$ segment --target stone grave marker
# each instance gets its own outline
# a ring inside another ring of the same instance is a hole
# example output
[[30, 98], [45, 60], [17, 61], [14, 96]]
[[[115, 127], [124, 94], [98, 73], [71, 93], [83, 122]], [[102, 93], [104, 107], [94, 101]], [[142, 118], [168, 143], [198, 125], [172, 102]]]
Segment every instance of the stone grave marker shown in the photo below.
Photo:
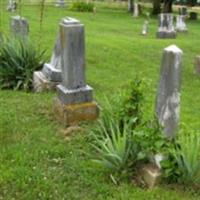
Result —
[[11, 22], [10, 26], [11, 32], [15, 37], [19, 37], [26, 38], [28, 37], [29, 30], [29, 26], [28, 22], [24, 17], [18, 16], [12, 16], [11, 18]]
[[160, 81], [157, 94], [156, 103], [156, 113], [159, 121], [162, 126], [163, 126], [165, 135], [170, 138], [173, 138], [176, 134], [179, 120], [180, 98], [181, 75], [181, 70], [182, 66], [181, 62], [182, 58], [182, 50], [180, 50], [177, 46], [173, 45], [171, 45], [164, 49], [161, 67], [160, 77]]
[[51, 59], [50, 63], [45, 63], [43, 67], [42, 71], [35, 71], [34, 74], [33, 79], [34, 91], [39, 92], [46, 90], [55, 90], [57, 85], [61, 82], [62, 78], [61, 77], [61, 51], [60, 34], [58, 34], [54, 48], [51, 58]]
[[185, 21], [185, 16], [181, 15], [178, 15], [176, 18], [176, 31], [181, 32], [188, 32], [188, 31]]
[[138, 3], [134, 3], [133, 14], [134, 17], [138, 17], [139, 15], [139, 7]]
[[7, 9], [7, 11], [11, 12], [15, 12], [17, 8], [17, 4], [16, 1], [12, 0], [8, 0]]
[[55, 4], [56, 7], [65, 7], [65, 0], [57, 0]]
[[141, 34], [145, 36], [146, 35], [148, 34], [148, 29], [149, 23], [146, 19], [145, 21], [142, 28], [142, 33]]
[[181, 15], [186, 16], [187, 14], [187, 7], [179, 7], [178, 9], [179, 15]]
[[61, 53], [62, 82], [57, 87], [58, 97], [55, 99], [54, 106], [55, 113], [58, 120], [67, 125], [80, 122], [86, 120], [95, 120], [98, 116], [99, 110], [97, 104], [93, 100], [93, 90], [90, 86], [86, 84], [85, 71], [85, 36], [84, 25], [77, 20], [73, 18], [64, 18], [60, 24]]
[[159, 25], [157, 33], [157, 38], [175, 38], [176, 36], [176, 32], [173, 25], [173, 15], [170, 13], [161, 13], [159, 16]]

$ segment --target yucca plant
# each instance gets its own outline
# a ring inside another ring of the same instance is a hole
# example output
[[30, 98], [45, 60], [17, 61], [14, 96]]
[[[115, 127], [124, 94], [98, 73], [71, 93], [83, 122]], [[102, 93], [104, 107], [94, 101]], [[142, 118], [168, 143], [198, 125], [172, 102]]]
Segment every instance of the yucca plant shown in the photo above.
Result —
[[181, 176], [181, 182], [186, 183], [198, 185], [200, 184], [200, 133], [196, 132], [191, 132], [191, 130], [189, 134], [180, 134], [178, 138], [178, 144], [173, 152], [173, 156], [174, 155], [178, 165], [178, 167], [182, 175]]
[[94, 136], [95, 140], [94, 148], [96, 149], [99, 154], [99, 159], [98, 159], [94, 161], [109, 170], [111, 177], [114, 182], [115, 178], [116, 174], [118, 178], [127, 177], [129, 173], [130, 167], [133, 165], [134, 161], [132, 158], [130, 161], [130, 159], [132, 144], [129, 139], [130, 139], [129, 126], [125, 125], [122, 132], [117, 124], [113, 124], [111, 121], [110, 124], [109, 133], [107, 127], [104, 126], [104, 124], [100, 123], [101, 132], [100, 135], [95, 134]]
[[0, 88], [19, 89], [23, 89], [28, 90], [32, 88], [33, 72], [41, 68], [43, 64], [43, 62], [42, 62], [45, 51], [41, 51], [36, 48], [27, 38], [27, 40], [20, 38], [15, 38], [11, 39], [8, 39], [1, 43], [0, 52]]

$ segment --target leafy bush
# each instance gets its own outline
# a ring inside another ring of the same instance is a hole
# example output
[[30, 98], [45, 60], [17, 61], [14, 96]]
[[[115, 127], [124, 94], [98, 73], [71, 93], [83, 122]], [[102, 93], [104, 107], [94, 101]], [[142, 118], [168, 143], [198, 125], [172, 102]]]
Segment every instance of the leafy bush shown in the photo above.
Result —
[[89, 2], [90, 3], [82, 2], [74, 2], [72, 5], [71, 10], [75, 11], [84, 12], [93, 12], [94, 8], [94, 4]]
[[42, 67], [43, 63], [41, 62], [44, 55], [44, 51], [41, 51], [36, 48], [30, 41], [18, 38], [16, 39], [11, 39], [5, 40], [1, 43], [0, 54], [0, 88], [21, 89], [23, 89], [28, 90], [32, 88], [32, 82], [33, 72], [36, 70], [40, 69]]

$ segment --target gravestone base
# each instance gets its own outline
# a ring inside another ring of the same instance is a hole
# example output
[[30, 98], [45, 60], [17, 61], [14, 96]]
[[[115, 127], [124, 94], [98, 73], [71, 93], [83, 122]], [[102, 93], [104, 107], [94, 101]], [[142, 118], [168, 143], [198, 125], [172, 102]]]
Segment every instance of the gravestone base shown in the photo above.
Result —
[[61, 82], [57, 82], [49, 81], [42, 72], [43, 71], [35, 71], [33, 77], [33, 87], [35, 92], [40, 92], [45, 91], [56, 90], [56, 86]]
[[188, 33], [188, 29], [187, 28], [181, 29], [183, 28], [176, 28], [176, 30], [177, 32]]
[[57, 69], [53, 66], [51, 64], [45, 63], [43, 68], [42, 71], [42, 72], [48, 80], [55, 82], [61, 82], [62, 78], [61, 77], [61, 70]]
[[91, 102], [93, 98], [93, 93], [92, 95], [93, 90], [90, 86], [86, 85], [87, 86], [76, 89], [68, 89], [64, 87], [64, 86], [60, 84], [57, 87], [58, 98], [65, 104], [75, 104], [85, 102]]
[[156, 36], [158, 37], [156, 38], [162, 38], [163, 39], [168, 38], [172, 38], [172, 39], [176, 38], [176, 31], [169, 31], [171, 32], [167, 31], [158, 31]]
[[55, 98], [54, 101], [53, 105], [53, 109], [55, 114], [56, 119], [61, 123], [65, 125], [72, 125], [77, 124], [83, 121], [92, 121], [97, 119], [99, 115], [99, 109], [97, 103], [93, 101], [91, 102], [82, 103], [76, 104], [64, 104], [58, 99], [60, 98]]

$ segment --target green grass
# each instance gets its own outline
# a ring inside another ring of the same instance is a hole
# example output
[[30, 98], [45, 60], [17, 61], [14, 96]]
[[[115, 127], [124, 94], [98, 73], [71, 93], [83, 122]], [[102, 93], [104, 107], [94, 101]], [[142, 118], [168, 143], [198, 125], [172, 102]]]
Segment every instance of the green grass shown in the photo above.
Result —
[[[52, 102], [55, 93], [43, 93], [39, 94], [11, 91], [0, 91], [0, 199], [11, 200], [60, 199], [73, 200], [77, 199], [94, 200], [126, 200], [130, 199], [147, 200], [196, 200], [200, 199], [200, 195], [176, 187], [160, 186], [152, 191], [147, 191], [128, 183], [124, 183], [118, 186], [113, 185], [103, 171], [95, 166], [91, 160], [95, 155], [90, 146], [90, 140], [88, 136], [93, 123], [83, 125], [85, 131], [72, 137], [70, 141], [65, 140], [62, 132], [63, 128], [53, 119]], [[183, 50], [182, 92], [181, 101], [181, 122], [194, 129], [200, 130], [199, 114], [200, 110], [199, 104], [200, 100], [200, 79], [193, 72], [194, 57], [200, 53], [199, 47], [200, 43], [199, 21], [195, 22], [188, 22], [189, 34], [179, 34], [176, 40], [160, 40], [155, 38], [157, 23], [156, 19], [151, 19], [149, 36], [143, 38], [140, 34], [144, 18], [134, 19], [123, 9], [97, 9], [97, 14], [72, 12], [62, 9], [51, 7], [45, 7], [44, 19], [41, 33], [39, 26], [39, 6], [23, 6], [22, 11], [23, 15], [30, 21], [30, 37], [48, 51], [46, 57], [50, 58], [57, 32], [60, 19], [64, 16], [70, 16], [79, 19], [85, 24], [86, 36], [87, 82], [94, 88], [96, 100], [103, 106], [105, 96], [110, 99], [117, 95], [119, 90], [125, 90], [132, 79], [137, 75], [146, 79], [148, 86], [145, 92], [146, 101], [145, 108], [145, 117], [153, 117], [155, 96], [158, 82], [161, 58], [163, 48], [171, 44], [175, 44]], [[9, 29], [9, 13], [4, 13], [0, 28], [8, 35]]]

